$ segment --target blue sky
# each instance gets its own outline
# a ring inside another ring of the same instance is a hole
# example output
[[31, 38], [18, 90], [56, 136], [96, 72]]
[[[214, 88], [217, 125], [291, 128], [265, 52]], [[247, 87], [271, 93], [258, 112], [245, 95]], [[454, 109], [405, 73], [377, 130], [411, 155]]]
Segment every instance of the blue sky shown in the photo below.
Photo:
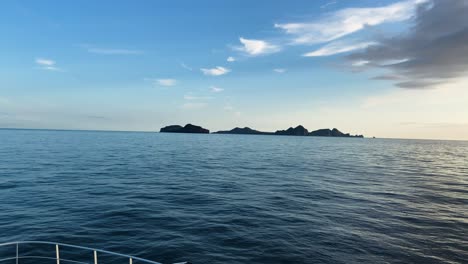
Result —
[[[462, 114], [467, 114], [467, 93], [456, 84], [454, 88], [424, 87], [397, 87], [402, 83], [414, 83], [414, 76], [403, 76], [404, 81], [396, 82], [393, 77], [398, 69], [375, 66], [372, 60], [352, 59], [353, 54], [380, 45], [381, 38], [410, 35], [421, 5], [429, 6], [428, 1], [153, 1], [6, 1], [0, 4], [0, 127], [123, 130], [154, 131], [165, 125], [193, 123], [215, 130], [244, 126], [272, 131], [302, 124], [311, 130], [326, 127], [336, 127], [347, 132], [363, 134], [370, 136], [467, 139], [468, 126]], [[384, 63], [407, 62], [407, 57], [395, 56]], [[453, 86], [453, 82], [442, 81], [437, 86]], [[445, 131], [458, 131], [447, 138]], [[466, 83], [459, 75], [456, 82]]]

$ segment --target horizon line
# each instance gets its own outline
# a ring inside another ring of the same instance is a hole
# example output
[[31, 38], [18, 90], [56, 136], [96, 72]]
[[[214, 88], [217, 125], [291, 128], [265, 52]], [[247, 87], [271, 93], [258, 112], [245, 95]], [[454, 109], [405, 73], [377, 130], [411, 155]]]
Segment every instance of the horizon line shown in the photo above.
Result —
[[[26, 128], [4, 127], [0, 127], [0, 130], [21, 130], [44, 131], [53, 131], [86, 132], [100, 132], [133, 133], [150, 133], [173, 134], [184, 134], [182, 133], [163, 133], [158, 131], [146, 130], [116, 130], [94, 129], [75, 129], [53, 128]], [[364, 139], [373, 139], [396, 140], [415, 140], [438, 141], [459, 141], [468, 142], [468, 139], [451, 139], [429, 138], [405, 138], [383, 137], [365, 137], [364, 135]], [[208, 134], [221, 135], [231, 135], [229, 134], [216, 134], [211, 132]], [[313, 138], [323, 138], [323, 137], [317, 136]], [[266, 136], [260, 134], [258, 136]], [[295, 137], [301, 137], [297, 136], [289, 135]], [[283, 136], [288, 136], [287, 134]]]

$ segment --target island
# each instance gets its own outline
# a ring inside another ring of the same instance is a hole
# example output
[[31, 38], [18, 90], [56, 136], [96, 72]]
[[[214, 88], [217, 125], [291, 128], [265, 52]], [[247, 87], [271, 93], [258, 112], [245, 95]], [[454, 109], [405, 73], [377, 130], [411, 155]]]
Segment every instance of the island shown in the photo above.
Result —
[[164, 127], [160, 129], [160, 132], [167, 133], [193, 133], [204, 134], [208, 134], [211, 132], [207, 129], [203, 128], [203, 127], [190, 124], [188, 124], [183, 127], [179, 125], [172, 125]]
[[[214, 132], [212, 134], [229, 134], [252, 135], [270, 135], [293, 136], [305, 136], [328, 137], [346, 137], [363, 138], [363, 135], [352, 135], [349, 133], [344, 133], [339, 130], [335, 128], [331, 129], [326, 128], [324, 129], [320, 129], [309, 132], [304, 126], [300, 125], [294, 127], [290, 127], [285, 130], [278, 130], [275, 132], [265, 132], [253, 129], [249, 127], [239, 128], [241, 127], [236, 127], [230, 130], [225, 130]], [[183, 127], [179, 125], [174, 125], [168, 126], [161, 128], [160, 132], [173, 133], [203, 133], [207, 134], [211, 131], [200, 126], [192, 125], [193, 124], [188, 124]]]
[[237, 127], [233, 129], [226, 131], [218, 131], [213, 133], [216, 134], [241, 134], [258, 135], [267, 135], [272, 134], [274, 133], [267, 132], [263, 132], [246, 127], [242, 128]]
[[321, 129], [313, 131], [309, 133], [309, 136], [315, 136], [334, 137], [357, 137], [362, 138], [365, 136], [361, 135], [351, 135], [348, 133], [343, 133], [337, 129], [335, 128], [331, 129]]
[[298, 126], [294, 128], [291, 127], [286, 130], [279, 130], [274, 133], [276, 135], [281, 135], [300, 136], [305, 136], [309, 135], [309, 134], [308, 130], [301, 125]]
[[296, 127], [291, 127], [285, 130], [278, 130], [275, 132], [264, 132], [252, 129], [248, 127], [241, 128], [237, 127], [231, 130], [214, 132], [214, 134], [238, 134], [259, 135], [276, 135], [299, 136], [309, 136], [332, 137], [354, 137], [363, 138], [363, 135], [352, 135], [348, 133], [344, 133], [335, 128], [331, 129], [321, 129], [310, 132], [304, 127], [300, 125]]

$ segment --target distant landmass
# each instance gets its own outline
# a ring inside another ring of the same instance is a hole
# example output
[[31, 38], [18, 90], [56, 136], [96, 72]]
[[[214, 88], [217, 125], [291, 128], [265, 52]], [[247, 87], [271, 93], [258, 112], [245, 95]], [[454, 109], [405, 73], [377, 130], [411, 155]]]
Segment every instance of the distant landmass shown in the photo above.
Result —
[[[351, 135], [348, 133], [344, 133], [335, 128], [331, 129], [321, 129], [310, 132], [304, 127], [300, 125], [295, 128], [291, 127], [285, 130], [278, 130], [275, 132], [264, 132], [252, 129], [248, 127], [241, 128], [237, 127], [231, 130], [221, 131], [214, 132], [214, 134], [233, 134], [256, 135], [276, 135], [299, 136], [310, 136], [333, 137], [354, 137], [363, 138], [363, 135]], [[168, 126], [161, 128], [160, 132], [175, 133], [210, 133], [208, 129], [203, 128], [200, 126], [196, 126], [191, 124], [187, 124], [187, 125], [183, 127], [179, 125], [174, 125]]]
[[331, 129], [333, 130], [327, 129], [321, 129], [313, 131], [308, 134], [311, 136], [316, 136], [335, 137], [363, 137], [363, 135], [351, 135], [348, 133], [343, 133], [337, 129], [335, 128]]
[[276, 135], [283, 135], [302, 136], [308, 136], [309, 134], [308, 130], [301, 125], [300, 125], [296, 127], [295, 128], [291, 127], [286, 130], [279, 130], [274, 133]]
[[245, 134], [256, 135], [254, 134], [261, 135], [268, 135], [273, 134], [275, 133], [267, 132], [263, 132], [252, 129], [248, 127], [240, 128], [238, 127], [234, 128], [234, 129], [226, 131], [222, 131], [214, 132], [216, 134]]
[[179, 125], [172, 125], [164, 127], [160, 129], [160, 132], [169, 133], [193, 133], [208, 134], [211, 132], [207, 129], [203, 128], [203, 127], [190, 124], [188, 124], [183, 127]]

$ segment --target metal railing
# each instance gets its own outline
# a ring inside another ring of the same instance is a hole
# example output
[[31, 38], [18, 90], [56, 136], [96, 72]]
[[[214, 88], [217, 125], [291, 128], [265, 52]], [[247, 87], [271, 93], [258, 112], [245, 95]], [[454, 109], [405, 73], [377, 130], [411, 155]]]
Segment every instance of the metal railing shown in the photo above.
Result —
[[[161, 263], [137, 257], [105, 250], [73, 245], [69, 244], [60, 243], [44, 241], [17, 241], [15, 242], [0, 243], [0, 248], [8, 247], [9, 246], [16, 247], [16, 252], [15, 256], [5, 257], [7, 258], [0, 258], [0, 263], [11, 261], [10, 263], [16, 261], [16, 264], [20, 264], [22, 259], [50, 260], [46, 263], [51, 263], [56, 262], [56, 264], [74, 263], [77, 264], [99, 264], [99, 260], [98, 256], [107, 255], [116, 257], [120, 257], [123, 259], [127, 259], [128, 263], [131, 264], [135, 261], [139, 263], [154, 264], [163, 264]], [[50, 256], [30, 255], [20, 255], [21, 245], [48, 245], [55, 246], [55, 257]], [[93, 262], [87, 262], [63, 258], [60, 257], [60, 251], [63, 249], [77, 249], [87, 251], [90, 255], [89, 254], [90, 261], [93, 256]], [[176, 264], [189, 264], [189, 262], [182, 262]]]

